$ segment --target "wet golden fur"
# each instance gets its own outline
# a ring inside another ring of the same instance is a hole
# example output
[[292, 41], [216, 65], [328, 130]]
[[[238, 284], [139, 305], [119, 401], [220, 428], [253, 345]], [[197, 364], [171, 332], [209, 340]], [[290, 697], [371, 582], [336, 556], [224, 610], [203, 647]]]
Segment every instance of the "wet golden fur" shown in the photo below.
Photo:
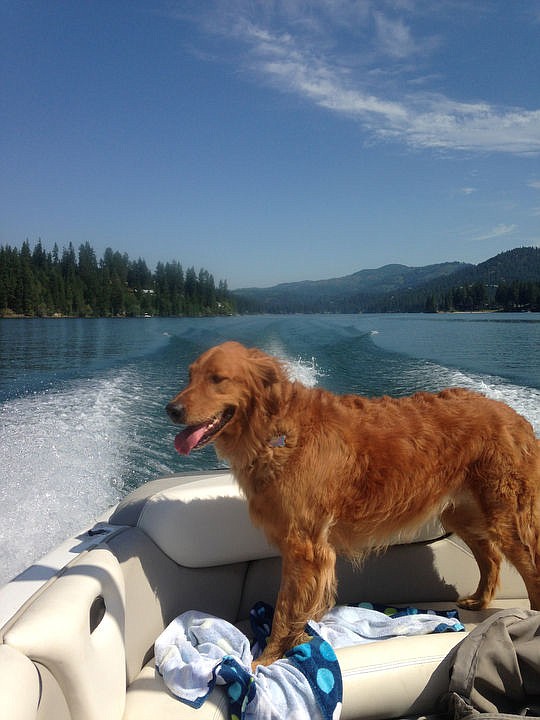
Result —
[[[413, 531], [429, 518], [439, 514], [446, 529], [460, 535], [473, 551], [482, 575], [476, 593], [459, 601], [463, 608], [480, 609], [489, 604], [495, 592], [503, 553], [515, 565], [525, 582], [533, 609], [540, 609], [540, 564], [537, 507], [540, 478], [540, 445], [527, 421], [503, 403], [463, 389], [449, 389], [437, 394], [419, 393], [399, 400], [386, 397], [371, 399], [352, 395], [338, 396], [322, 389], [310, 389], [288, 379], [280, 361], [258, 350], [229, 341], [205, 352], [191, 365], [189, 385], [172, 400], [167, 409], [174, 421], [190, 425], [201, 423], [229, 408], [235, 410], [232, 419], [212, 438], [219, 455], [227, 459], [248, 501], [252, 520], [280, 550], [284, 563], [271, 638], [260, 662], [269, 664], [302, 639], [306, 621], [320, 618], [333, 604], [336, 590], [335, 567], [336, 553], [354, 556], [384, 545], [396, 532]], [[274, 446], [280, 436], [285, 436], [284, 447]]]

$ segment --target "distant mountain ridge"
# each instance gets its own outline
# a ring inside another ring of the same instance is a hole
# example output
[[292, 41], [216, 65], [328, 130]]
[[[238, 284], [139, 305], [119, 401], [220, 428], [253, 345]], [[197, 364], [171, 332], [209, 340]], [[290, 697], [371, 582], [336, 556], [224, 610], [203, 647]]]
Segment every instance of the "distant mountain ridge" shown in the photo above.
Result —
[[456, 262], [451, 262], [418, 267], [411, 267], [400, 264], [389, 264], [376, 269], [365, 269], [343, 277], [313, 281], [309, 280], [280, 284], [267, 288], [251, 288], [237, 289], [236, 293], [244, 296], [256, 294], [269, 295], [278, 295], [284, 292], [302, 294], [307, 290], [313, 290], [329, 296], [350, 292], [382, 292], [394, 290], [409, 286], [414, 286], [438, 277], [452, 273], [459, 269], [470, 266], [464, 263]]
[[494, 296], [494, 289], [500, 284], [516, 282], [540, 283], [540, 248], [524, 247], [505, 252], [476, 265], [456, 261], [419, 267], [411, 267], [399, 264], [390, 264], [374, 269], [361, 270], [343, 277], [324, 280], [284, 283], [268, 288], [244, 288], [233, 291], [239, 307], [248, 311], [273, 313], [306, 312], [412, 312], [424, 310], [427, 304], [452, 306], [452, 299], [445, 297], [455, 288], [480, 285], [486, 288], [485, 297]]
[[310, 280], [280, 284], [267, 288], [244, 288], [233, 291], [235, 295], [252, 301], [271, 312], [288, 312], [285, 308], [293, 304], [304, 309], [288, 310], [293, 312], [308, 311], [311, 305], [319, 306], [323, 303], [341, 303], [347, 298], [352, 298], [360, 295], [372, 295], [397, 291], [411, 288], [471, 266], [458, 262], [450, 262], [419, 267], [411, 267], [399, 264], [391, 264], [375, 269], [365, 269], [343, 277], [314, 281]]

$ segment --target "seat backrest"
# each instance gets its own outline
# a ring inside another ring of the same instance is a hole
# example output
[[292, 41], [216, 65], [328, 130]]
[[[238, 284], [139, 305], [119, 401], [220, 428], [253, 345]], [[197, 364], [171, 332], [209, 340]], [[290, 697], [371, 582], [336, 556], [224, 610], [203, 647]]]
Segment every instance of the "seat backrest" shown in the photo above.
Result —
[[[277, 548], [270, 546], [261, 529], [254, 527], [249, 516], [248, 505], [232, 475], [225, 471], [186, 482], [170, 485], [157, 481], [155, 493], [151, 492], [152, 483], [148, 483], [145, 489], [147, 494], [142, 499], [138, 493], [135, 500], [127, 499], [125, 503], [121, 503], [108, 522], [114, 524], [132, 524], [144, 531], [167, 556], [183, 567], [208, 567], [275, 557], [279, 555]], [[394, 537], [389, 541], [389, 545], [433, 540], [442, 536], [445, 532], [437, 520], [424, 525], [415, 532]]]
[[25, 656], [12, 647], [5, 645], [0, 645], [0, 717], [11, 720], [36, 720], [40, 696], [40, 680], [36, 666]]
[[197, 609], [234, 622], [236, 619], [246, 572], [247, 563], [240, 563], [197, 568], [184, 567], [174, 562], [139, 528], [129, 527], [118, 533], [108, 541], [108, 546], [118, 559], [123, 575], [127, 599], [125, 621], [125, 648], [128, 686], [137, 676], [143, 665], [152, 657], [154, 641], [167, 625], [179, 614], [188, 610]]
[[149, 498], [142, 509], [137, 524], [161, 549], [178, 564], [185, 567], [209, 567], [278, 555], [276, 548], [271, 547], [261, 531], [253, 526], [250, 520], [246, 502], [231, 475], [219, 475], [212, 478], [179, 485], [159, 492]]
[[[121, 720], [124, 710], [126, 681], [124, 644], [125, 602], [124, 580], [118, 560], [108, 548], [100, 547], [83, 554], [41, 593], [16, 619], [4, 634], [4, 642], [10, 649], [2, 651], [10, 653], [17, 651], [37, 665], [46, 669], [60, 688], [72, 718], [79, 720]], [[26, 661], [18, 661], [29, 679], [33, 674]]]

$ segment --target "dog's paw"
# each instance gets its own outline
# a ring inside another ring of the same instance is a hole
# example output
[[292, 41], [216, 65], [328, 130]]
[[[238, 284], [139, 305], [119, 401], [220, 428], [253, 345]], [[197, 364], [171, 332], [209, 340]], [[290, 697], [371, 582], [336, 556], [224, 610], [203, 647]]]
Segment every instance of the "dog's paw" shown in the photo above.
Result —
[[466, 610], [477, 611], [484, 609], [488, 603], [474, 595], [467, 597], [458, 599], [457, 603], [458, 607]]

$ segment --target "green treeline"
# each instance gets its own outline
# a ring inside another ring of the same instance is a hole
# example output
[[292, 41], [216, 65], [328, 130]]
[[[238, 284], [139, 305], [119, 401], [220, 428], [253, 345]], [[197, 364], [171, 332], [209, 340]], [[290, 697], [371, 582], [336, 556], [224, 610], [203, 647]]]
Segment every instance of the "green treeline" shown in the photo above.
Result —
[[100, 260], [88, 242], [80, 246], [77, 253], [71, 243], [60, 252], [56, 243], [51, 253], [47, 252], [39, 240], [32, 250], [27, 240], [20, 249], [8, 246], [0, 246], [0, 316], [50, 317], [55, 316], [82, 317], [132, 317], [148, 315], [177, 316], [227, 315], [236, 311], [235, 300], [222, 279], [216, 287], [213, 276], [202, 268], [198, 273], [192, 266], [185, 271], [179, 262], [158, 263], [153, 273], [142, 258], [132, 261], [127, 255], [108, 248]]
[[480, 281], [460, 284], [453, 287], [443, 286], [434, 289], [432, 282], [428, 287], [422, 287], [391, 293], [358, 293], [353, 295], [331, 298], [295, 295], [284, 293], [269, 300], [260, 301], [255, 298], [244, 298], [237, 295], [237, 307], [240, 312], [265, 312], [273, 314], [306, 313], [392, 313], [455, 312], [493, 311], [520, 312], [528, 311], [540, 313], [540, 281], [502, 280], [498, 285], [489, 285]]
[[506, 251], [484, 262], [437, 279], [421, 286], [393, 294], [388, 294], [379, 297], [366, 304], [366, 310], [373, 312], [437, 312], [497, 310], [511, 312], [540, 311], [540, 248], [522, 247]]
[[509, 312], [540, 311], [540, 282], [515, 280], [507, 282], [502, 282], [496, 286], [487, 285], [479, 281], [474, 283], [457, 286], [450, 289], [432, 290], [427, 291], [421, 289], [396, 296], [386, 296], [366, 303], [365, 312], [468, 312], [494, 310]]

